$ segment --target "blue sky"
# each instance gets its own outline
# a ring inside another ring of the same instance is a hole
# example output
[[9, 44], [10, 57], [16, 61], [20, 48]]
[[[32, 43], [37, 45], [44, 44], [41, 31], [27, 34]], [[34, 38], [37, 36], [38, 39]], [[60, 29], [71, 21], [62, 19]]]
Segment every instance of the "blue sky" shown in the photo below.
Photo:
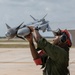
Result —
[[[5, 25], [5, 23], [9, 24], [11, 27], [15, 27], [19, 25], [20, 23], [24, 22], [24, 24], [25, 24], [29, 23], [33, 21], [31, 17], [28, 15], [33, 15], [34, 17], [38, 19], [42, 18], [45, 14], [49, 14], [45, 17], [47, 18], [45, 19], [50, 21], [50, 25], [53, 30], [58, 28], [65, 29], [75, 29], [75, 24], [74, 26], [75, 22], [75, 0], [0, 0], [0, 36], [5, 36], [5, 31], [6, 33], [7, 29]], [[45, 32], [43, 35], [47, 35]]]

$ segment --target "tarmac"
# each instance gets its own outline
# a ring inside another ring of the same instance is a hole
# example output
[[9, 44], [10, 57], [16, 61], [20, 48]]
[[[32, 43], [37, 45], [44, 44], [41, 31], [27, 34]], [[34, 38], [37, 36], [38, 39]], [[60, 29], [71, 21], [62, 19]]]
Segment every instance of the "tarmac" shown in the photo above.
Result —
[[[0, 75], [42, 75], [42, 71], [41, 68], [40, 70], [41, 66], [36, 66], [36, 65], [33, 60], [31, 55], [30, 50], [29, 48], [0, 48]], [[69, 65], [70, 73], [71, 75], [75, 75], [75, 48], [71, 48], [70, 51], [70, 63], [69, 61], [70, 67]]]

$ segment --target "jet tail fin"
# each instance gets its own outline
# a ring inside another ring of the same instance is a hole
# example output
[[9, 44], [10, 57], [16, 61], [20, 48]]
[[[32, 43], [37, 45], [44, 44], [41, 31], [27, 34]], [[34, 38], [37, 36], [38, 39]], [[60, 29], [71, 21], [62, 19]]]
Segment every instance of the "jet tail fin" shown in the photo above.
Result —
[[36, 21], [36, 19], [31, 15], [30, 15], [33, 20]]
[[7, 29], [10, 29], [11, 28], [7, 23], [6, 25]]
[[42, 18], [43, 20], [47, 15], [47, 14]]

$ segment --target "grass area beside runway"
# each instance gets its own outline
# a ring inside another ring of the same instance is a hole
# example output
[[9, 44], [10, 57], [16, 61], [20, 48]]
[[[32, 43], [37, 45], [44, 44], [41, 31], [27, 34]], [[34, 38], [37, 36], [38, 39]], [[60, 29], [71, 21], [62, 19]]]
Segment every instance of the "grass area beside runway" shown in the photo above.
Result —
[[[20, 39], [9, 39], [11, 40], [3, 39], [4, 38], [0, 39], [0, 48], [25, 48], [30, 46], [27, 44], [19, 44], [19, 42], [22, 43], [23, 41], [23, 43], [28, 41]], [[9, 43], [9, 44], [6, 43], [10, 42]], [[10, 43], [11, 43], [11, 44], [10, 45]], [[13, 45], [13, 43], [14, 43], [14, 44]], [[15, 45], [15, 43], [16, 43], [16, 44]]]
[[0, 48], [28, 48], [30, 46], [27, 44], [0, 44]]
[[[1, 40], [0, 38], [0, 42], [27, 42], [26, 38], [25, 40], [24, 40], [17, 38], [11, 39], [9, 40], [5, 38], [5, 40], [3, 37]], [[52, 40], [52, 38], [46, 38], [47, 40], [51, 42]]]
[[[0, 39], [0, 48], [28, 48], [29, 46], [28, 41], [27, 40], [17, 39], [9, 39], [11, 40], [4, 39]], [[52, 39], [46, 39], [51, 42]]]
[[0, 42], [28, 42], [26, 40], [18, 39], [9, 39], [11, 40], [4, 39], [0, 39]]

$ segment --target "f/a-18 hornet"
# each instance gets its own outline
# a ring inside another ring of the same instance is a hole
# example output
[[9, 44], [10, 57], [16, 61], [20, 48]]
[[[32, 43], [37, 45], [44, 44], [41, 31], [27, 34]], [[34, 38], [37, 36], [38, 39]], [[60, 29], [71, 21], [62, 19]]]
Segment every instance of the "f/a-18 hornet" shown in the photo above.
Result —
[[47, 29], [47, 31], [52, 31], [49, 25], [49, 21], [46, 21], [45, 18], [47, 15], [47, 13], [43, 18], [39, 20], [34, 18], [33, 16], [29, 15], [32, 16], [30, 17], [34, 19], [33, 20], [35, 21], [30, 23], [25, 25], [26, 24], [23, 25], [24, 22], [19, 25], [19, 26], [11, 28], [8, 24], [6, 24], [7, 28], [7, 30], [6, 34], [5, 34], [8, 39], [13, 39], [11, 38], [17, 37], [23, 39], [25, 39], [25, 36], [29, 34], [30, 33], [30, 29], [26, 26], [32, 26], [36, 29], [38, 30], [42, 30], [44, 33]]

